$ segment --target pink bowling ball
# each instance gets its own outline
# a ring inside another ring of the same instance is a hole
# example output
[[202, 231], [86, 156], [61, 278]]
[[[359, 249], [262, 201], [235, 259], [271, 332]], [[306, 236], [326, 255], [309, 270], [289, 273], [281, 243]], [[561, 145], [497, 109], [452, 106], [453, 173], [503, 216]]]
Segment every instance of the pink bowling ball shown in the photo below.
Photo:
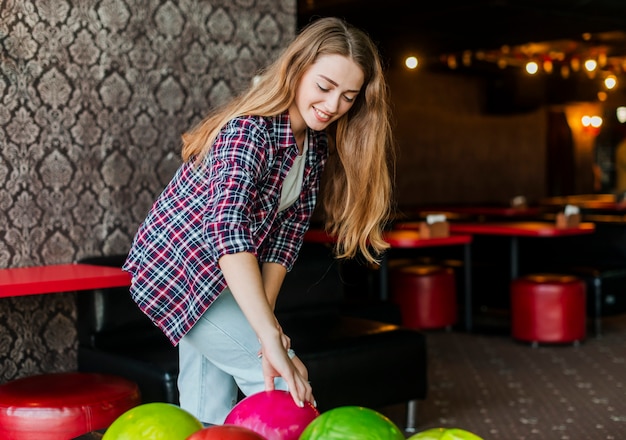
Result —
[[279, 390], [261, 392], [248, 396], [235, 405], [226, 418], [224, 424], [243, 426], [259, 434], [268, 440], [297, 440], [304, 429], [319, 415], [319, 411], [307, 401], [303, 407], [298, 407], [294, 402], [290, 392]]

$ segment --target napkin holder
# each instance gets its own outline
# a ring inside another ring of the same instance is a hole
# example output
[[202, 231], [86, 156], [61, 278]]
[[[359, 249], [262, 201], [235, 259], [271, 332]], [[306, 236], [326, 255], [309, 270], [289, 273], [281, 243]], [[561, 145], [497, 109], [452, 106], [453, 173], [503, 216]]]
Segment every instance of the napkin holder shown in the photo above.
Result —
[[581, 215], [578, 207], [571, 205], [567, 205], [563, 211], [558, 213], [556, 217], [556, 228], [574, 228], [579, 227], [581, 220]]
[[420, 238], [443, 238], [449, 236], [449, 224], [447, 220], [445, 215], [441, 214], [437, 215], [428, 215], [425, 221], [420, 222], [419, 227], [419, 232]]
[[510, 204], [511, 208], [516, 209], [523, 210], [528, 208], [528, 203], [526, 197], [522, 195], [517, 195], [519, 196], [514, 197], [510, 200]]

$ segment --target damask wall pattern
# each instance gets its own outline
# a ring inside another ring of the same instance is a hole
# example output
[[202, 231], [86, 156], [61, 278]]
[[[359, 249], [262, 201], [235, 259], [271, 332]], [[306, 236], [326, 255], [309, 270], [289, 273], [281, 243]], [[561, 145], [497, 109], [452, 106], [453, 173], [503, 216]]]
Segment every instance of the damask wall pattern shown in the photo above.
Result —
[[[152, 203], [180, 163], [180, 135], [208, 111], [247, 85], [256, 72], [274, 59], [296, 32], [296, 0], [0, 0], [0, 268], [72, 262], [89, 255], [126, 253], [133, 236]], [[76, 367], [76, 346], [74, 292], [42, 296], [0, 299], [0, 382], [40, 372], [69, 370]]]

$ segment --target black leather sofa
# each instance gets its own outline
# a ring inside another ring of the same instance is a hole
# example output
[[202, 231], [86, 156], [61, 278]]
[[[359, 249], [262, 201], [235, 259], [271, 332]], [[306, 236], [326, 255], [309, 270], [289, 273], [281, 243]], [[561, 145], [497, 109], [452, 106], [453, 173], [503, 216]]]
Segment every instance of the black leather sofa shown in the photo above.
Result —
[[[292, 341], [292, 346], [307, 367], [319, 410], [324, 411], [338, 406], [356, 405], [375, 409], [403, 403], [407, 404], [406, 430], [414, 429], [417, 401], [427, 396], [427, 358], [425, 336], [417, 331], [403, 328], [395, 324], [357, 317], [362, 311], [350, 315], [345, 306], [339, 263], [330, 256], [330, 249], [323, 245], [305, 244], [295, 267], [287, 276], [276, 309], [278, 319]], [[114, 373], [135, 381], [139, 385], [144, 401], [162, 401], [178, 403], [176, 382], [178, 371], [177, 351], [162, 334], [138, 309], [130, 298], [127, 287], [81, 292], [77, 294], [78, 366], [80, 371], [96, 371]], [[122, 266], [125, 255], [85, 258], [82, 263], [115, 266]]]

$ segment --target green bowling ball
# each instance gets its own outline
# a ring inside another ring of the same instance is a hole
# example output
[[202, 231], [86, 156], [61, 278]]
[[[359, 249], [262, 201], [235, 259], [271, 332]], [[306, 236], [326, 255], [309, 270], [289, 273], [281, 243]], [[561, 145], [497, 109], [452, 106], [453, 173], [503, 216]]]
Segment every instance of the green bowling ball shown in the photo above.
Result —
[[313, 420], [304, 430], [301, 434], [299, 440], [344, 440], [348, 439], [371, 440], [404, 440], [405, 437], [400, 429], [387, 417], [371, 409], [355, 406], [343, 406], [326, 411]]
[[433, 428], [413, 435], [407, 440], [483, 440], [482, 438], [472, 433], [462, 429], [454, 428]]
[[130, 409], [118, 417], [104, 433], [102, 440], [184, 440], [194, 433], [204, 428], [201, 422], [191, 414], [176, 405], [160, 402], [153, 402], [140, 405]]

